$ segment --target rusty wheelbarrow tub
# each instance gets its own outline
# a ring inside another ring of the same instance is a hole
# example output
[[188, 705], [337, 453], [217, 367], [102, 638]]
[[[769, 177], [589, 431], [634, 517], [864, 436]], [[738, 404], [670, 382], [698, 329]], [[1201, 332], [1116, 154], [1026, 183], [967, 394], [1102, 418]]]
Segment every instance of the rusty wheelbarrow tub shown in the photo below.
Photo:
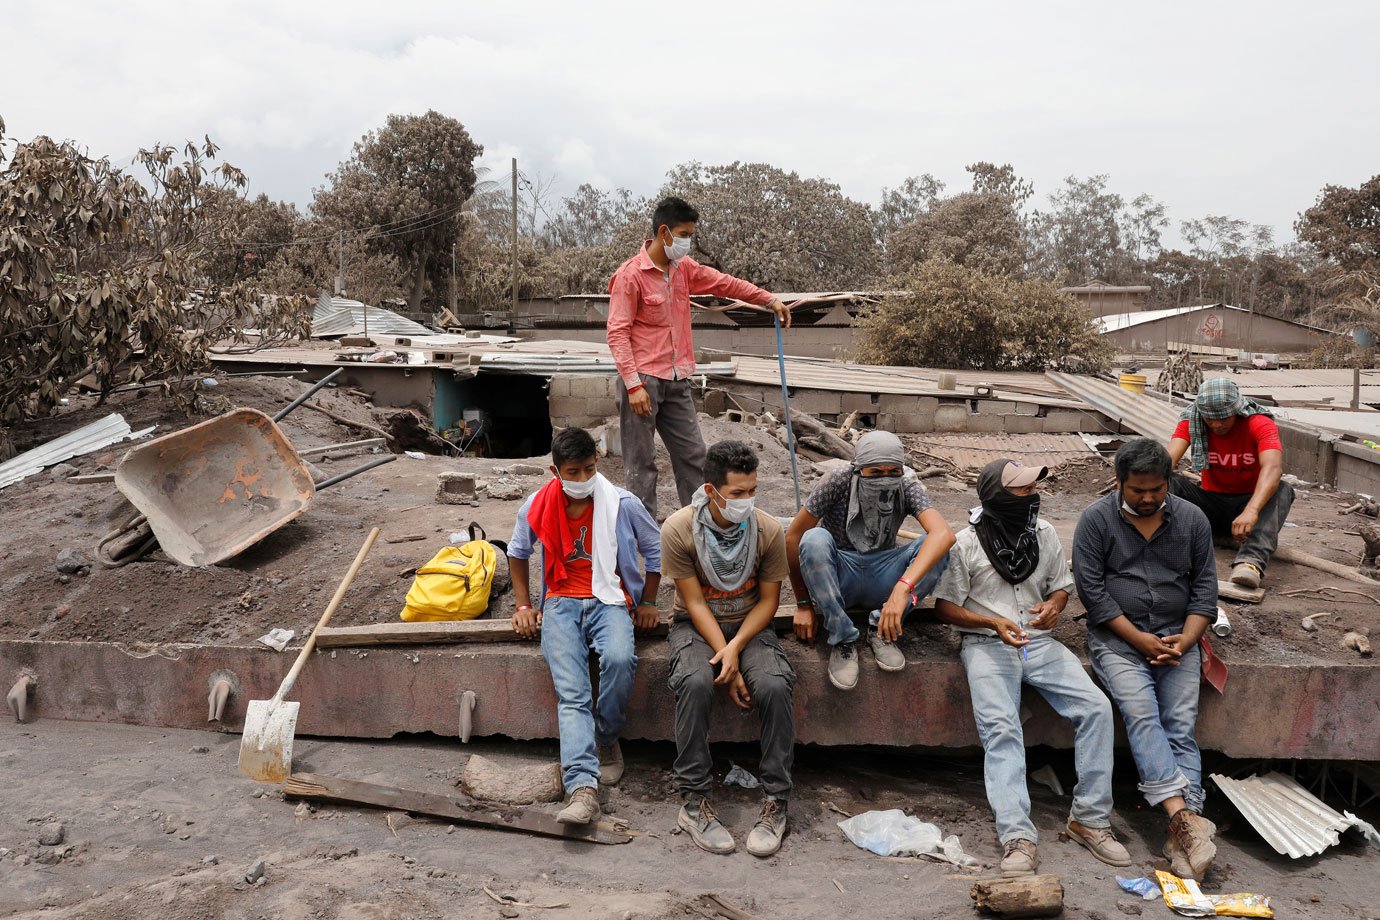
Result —
[[[241, 408], [164, 436], [128, 451], [116, 469], [115, 485], [145, 517], [164, 553], [181, 564], [199, 567], [229, 559], [308, 510], [317, 490], [307, 466], [272, 417], [253, 409]], [[396, 458], [391, 454], [334, 479], [333, 483]]]

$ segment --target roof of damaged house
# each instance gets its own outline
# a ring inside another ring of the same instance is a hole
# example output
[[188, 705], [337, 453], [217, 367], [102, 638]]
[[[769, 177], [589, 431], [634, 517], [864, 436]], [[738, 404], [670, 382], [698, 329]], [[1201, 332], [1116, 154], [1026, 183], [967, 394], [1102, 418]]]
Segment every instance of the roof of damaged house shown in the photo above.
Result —
[[323, 338], [365, 333], [367, 327], [368, 334], [421, 335], [431, 335], [432, 330], [385, 308], [367, 305], [361, 302], [341, 297], [333, 297], [322, 291], [314, 308], [311, 334], [313, 338]]

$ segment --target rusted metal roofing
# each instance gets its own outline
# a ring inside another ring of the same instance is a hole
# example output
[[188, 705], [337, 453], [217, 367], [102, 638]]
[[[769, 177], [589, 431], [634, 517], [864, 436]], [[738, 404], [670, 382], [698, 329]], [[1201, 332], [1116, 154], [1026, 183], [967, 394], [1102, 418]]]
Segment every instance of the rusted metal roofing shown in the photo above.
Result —
[[1212, 773], [1212, 779], [1253, 827], [1278, 853], [1295, 858], [1320, 854], [1327, 848], [1340, 843], [1340, 832], [1352, 826], [1353, 819], [1335, 811], [1292, 779], [1276, 771], [1263, 777], [1253, 776], [1242, 781]]
[[1032, 465], [1053, 467], [1071, 460], [1093, 456], [1094, 452], [1079, 434], [947, 435], [926, 434], [914, 437], [906, 436], [905, 440], [914, 440], [925, 452], [953, 463], [961, 469], [977, 469], [996, 459], [1007, 457]]
[[1141, 435], [1167, 442], [1178, 422], [1180, 409], [1161, 398], [1147, 393], [1136, 394], [1113, 383], [1096, 377], [1049, 372], [1047, 376], [1068, 392], [1103, 414]]
[[324, 293], [318, 299], [313, 314], [312, 337], [330, 337], [362, 333], [367, 326], [369, 334], [394, 335], [429, 335], [433, 331], [422, 325], [407, 319], [388, 309], [368, 306], [361, 302], [345, 298], [331, 297]]

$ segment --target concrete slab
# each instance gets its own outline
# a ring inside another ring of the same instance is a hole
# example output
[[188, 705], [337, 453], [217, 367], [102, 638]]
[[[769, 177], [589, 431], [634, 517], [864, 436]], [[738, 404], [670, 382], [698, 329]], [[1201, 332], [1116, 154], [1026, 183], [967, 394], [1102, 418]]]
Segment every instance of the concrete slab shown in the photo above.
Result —
[[[481, 646], [396, 647], [318, 652], [304, 669], [292, 696], [303, 703], [297, 728], [299, 735], [374, 738], [426, 731], [449, 737], [458, 734], [461, 693], [474, 690], [473, 734], [529, 739], [556, 737], [556, 705], [549, 672], [536, 644], [505, 643]], [[239, 731], [248, 699], [269, 699], [290, 666], [293, 656], [250, 647], [165, 645], [154, 648], [114, 643], [0, 641], [0, 677], [31, 667], [38, 675], [30, 717]], [[1316, 664], [1233, 663], [1226, 697], [1204, 688], [1198, 735], [1200, 746], [1236, 757], [1380, 760], [1380, 734], [1374, 731], [1373, 701], [1380, 699], [1380, 669], [1367, 665]], [[862, 676], [856, 691], [841, 694], [826, 681], [824, 649], [784, 642], [797, 673], [795, 703], [798, 740], [808, 744], [965, 749], [977, 745], [966, 680], [959, 662], [940, 648], [908, 642], [908, 668], [897, 674], [881, 673], [864, 652]], [[625, 736], [636, 739], [671, 740], [675, 699], [666, 684], [667, 660], [665, 640], [649, 639], [638, 643], [639, 665]], [[1028, 692], [1027, 743], [1070, 747], [1071, 729], [1037, 695]], [[243, 691], [229, 701], [226, 725], [207, 725], [207, 678], [221, 668], [235, 672]], [[713, 736], [719, 740], [754, 740], [758, 731], [755, 715], [737, 710], [724, 695], [715, 711]]]

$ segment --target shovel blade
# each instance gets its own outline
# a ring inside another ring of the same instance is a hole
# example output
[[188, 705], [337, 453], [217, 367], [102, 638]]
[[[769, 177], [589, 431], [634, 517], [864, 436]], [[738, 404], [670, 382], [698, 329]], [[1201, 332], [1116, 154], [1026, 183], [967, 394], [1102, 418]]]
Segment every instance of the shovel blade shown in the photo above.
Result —
[[283, 701], [274, 706], [270, 701], [250, 700], [247, 707], [239, 757], [239, 770], [256, 781], [279, 783], [285, 782], [291, 771], [294, 736], [300, 705], [294, 701]]

